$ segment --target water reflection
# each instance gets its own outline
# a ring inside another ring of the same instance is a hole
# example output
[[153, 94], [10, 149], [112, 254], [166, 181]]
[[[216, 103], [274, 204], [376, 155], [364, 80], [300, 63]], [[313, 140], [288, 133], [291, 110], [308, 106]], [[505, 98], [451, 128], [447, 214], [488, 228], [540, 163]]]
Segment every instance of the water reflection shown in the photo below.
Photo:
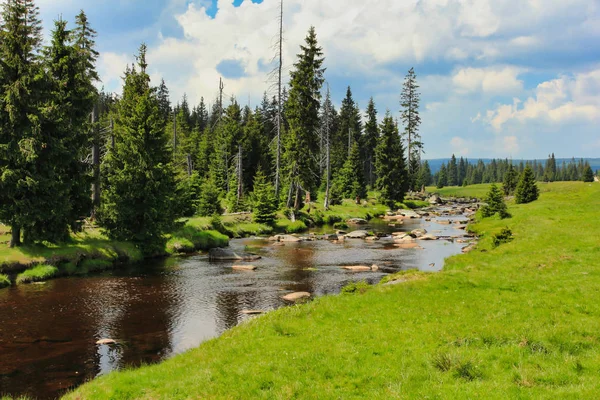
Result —
[[[398, 249], [389, 238], [371, 243], [360, 240], [348, 240], [342, 243], [319, 241], [288, 244], [276, 246], [264, 240], [232, 240], [232, 249], [242, 251], [248, 246], [264, 256], [254, 264], [259, 268], [253, 272], [236, 272], [231, 269], [232, 263], [212, 263], [204, 256], [160, 261], [92, 277], [60, 279], [40, 285], [21, 286], [0, 291], [0, 393], [31, 396], [35, 398], [54, 398], [70, 388], [96, 376], [123, 367], [155, 362], [193, 347], [250, 317], [241, 312], [247, 309], [270, 310], [285, 305], [281, 297], [290, 291], [307, 291], [316, 296], [337, 293], [348, 281], [365, 280], [374, 284], [387, 273], [408, 268], [439, 270], [445, 257], [459, 252], [462, 245], [448, 241], [418, 242], [425, 249]], [[439, 236], [456, 236], [464, 234], [453, 226], [420, 221], [406, 221], [404, 226], [393, 228], [384, 223], [374, 223], [365, 229], [387, 232], [400, 229], [406, 232], [421, 226]], [[356, 274], [340, 269], [345, 265], [367, 265], [378, 264], [380, 271]], [[95, 345], [100, 338], [110, 338], [119, 341], [118, 346]]]

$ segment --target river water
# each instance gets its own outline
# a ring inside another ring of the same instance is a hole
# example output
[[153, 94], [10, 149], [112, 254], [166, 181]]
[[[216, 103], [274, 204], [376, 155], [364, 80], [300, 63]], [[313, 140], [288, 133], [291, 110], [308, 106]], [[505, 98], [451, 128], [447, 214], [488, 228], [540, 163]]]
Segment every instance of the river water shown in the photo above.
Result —
[[[376, 284], [386, 274], [405, 269], [440, 270], [446, 257], [459, 253], [464, 245], [449, 240], [419, 241], [423, 249], [398, 249], [389, 238], [371, 243], [361, 240], [347, 240], [342, 243], [311, 241], [276, 246], [263, 239], [235, 239], [229, 244], [234, 250], [258, 253], [263, 259], [252, 263], [258, 267], [254, 272], [238, 272], [231, 270], [232, 262], [210, 262], [204, 255], [155, 261], [99, 275], [56, 279], [43, 284], [24, 285], [0, 290], [0, 393], [15, 396], [25, 395], [39, 399], [57, 398], [67, 390], [95, 377], [123, 367], [157, 362], [194, 347], [251, 317], [241, 312], [248, 309], [271, 310], [286, 305], [281, 296], [292, 291], [308, 291], [314, 296], [337, 294], [348, 282], [363, 280]], [[363, 229], [381, 232], [407, 231], [422, 227], [437, 236], [463, 236], [465, 231], [458, 230], [456, 225], [447, 225], [416, 219], [394, 228], [377, 219]], [[369, 265], [376, 264], [381, 268], [378, 272], [352, 273], [339, 268], [346, 265]], [[102, 338], [112, 338], [119, 342], [118, 346], [97, 345], [96, 341]], [[450, 217], [455, 221], [464, 218]]]

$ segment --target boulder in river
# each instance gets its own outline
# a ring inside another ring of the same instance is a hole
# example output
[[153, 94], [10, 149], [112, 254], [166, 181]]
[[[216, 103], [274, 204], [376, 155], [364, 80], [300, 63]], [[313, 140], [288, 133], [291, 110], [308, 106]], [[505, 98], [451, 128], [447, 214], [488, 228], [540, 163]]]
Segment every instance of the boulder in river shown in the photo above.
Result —
[[439, 195], [435, 194], [428, 199], [428, 202], [433, 205], [442, 204], [443, 204], [441, 199]]
[[371, 267], [365, 266], [346, 266], [341, 268], [353, 272], [368, 272], [372, 270]]
[[462, 253], [469, 253], [475, 249], [476, 245], [476, 243], [472, 243], [467, 246], [463, 248], [462, 249]]
[[103, 345], [113, 345], [117, 344], [117, 341], [113, 339], [105, 338], [97, 341], [96, 344]]
[[421, 228], [422, 229], [416, 229], [412, 231], [411, 230], [411, 234], [418, 238], [427, 234], [427, 232], [426, 230]]
[[360, 225], [364, 225], [368, 224], [368, 221], [366, 219], [360, 218], [352, 218], [346, 221], [349, 224]]
[[346, 233], [346, 237], [352, 239], [364, 239], [369, 236], [369, 233], [367, 231], [363, 230], [358, 230], [356, 231], [351, 232], [347, 234]]
[[257, 269], [257, 267], [253, 265], [233, 265], [232, 268], [233, 270], [244, 271], [253, 271]]
[[254, 261], [260, 259], [261, 257], [253, 254], [245, 253], [239, 253], [234, 251], [230, 249], [218, 248], [214, 248], [209, 250], [209, 259], [212, 261]]
[[413, 243], [395, 243], [394, 246], [403, 249], [417, 249], [422, 248], [415, 242]]
[[433, 241], [438, 239], [437, 237], [431, 234], [425, 234], [427, 235], [420, 236], [419, 239], [425, 241]]
[[399, 210], [398, 213], [406, 218], [415, 219], [420, 218], [420, 215], [414, 211], [410, 210]]
[[311, 297], [311, 294], [307, 292], [295, 292], [286, 295], [282, 297], [282, 299], [287, 301], [294, 302], [303, 299]]
[[241, 313], [247, 315], [256, 315], [264, 313], [264, 311], [260, 310], [242, 310]]
[[377, 236], [369, 236], [365, 239], [368, 241], [377, 241], [381, 239]]

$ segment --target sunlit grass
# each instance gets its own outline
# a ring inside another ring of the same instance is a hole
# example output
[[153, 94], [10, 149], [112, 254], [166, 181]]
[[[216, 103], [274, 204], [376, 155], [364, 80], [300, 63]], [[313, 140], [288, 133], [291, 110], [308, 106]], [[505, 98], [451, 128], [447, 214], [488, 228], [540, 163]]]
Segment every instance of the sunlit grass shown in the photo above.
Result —
[[[600, 390], [600, 332], [597, 327], [600, 316], [600, 225], [597, 220], [600, 207], [600, 185], [572, 182], [541, 185], [542, 193], [538, 201], [525, 205], [510, 205], [511, 220], [486, 219], [470, 227], [483, 236], [479, 247], [472, 253], [450, 257], [442, 273], [396, 276], [402, 283], [355, 291], [349, 295], [323, 297], [305, 305], [289, 307], [259, 317], [228, 331], [221, 337], [158, 365], [105, 375], [84, 386], [66, 398], [77, 399], [142, 398], [146, 399], [199, 398], [304, 398], [316, 399], [365, 398], [373, 399], [410, 398], [462, 399], [467, 398], [505, 399], [510, 398], [596, 398]], [[514, 240], [493, 249], [492, 236], [507, 226], [513, 231]]]

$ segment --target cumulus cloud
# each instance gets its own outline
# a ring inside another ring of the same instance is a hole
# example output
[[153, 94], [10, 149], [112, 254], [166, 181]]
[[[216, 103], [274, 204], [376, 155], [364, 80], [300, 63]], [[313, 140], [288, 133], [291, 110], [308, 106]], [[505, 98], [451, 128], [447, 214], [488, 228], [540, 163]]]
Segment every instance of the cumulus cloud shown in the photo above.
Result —
[[571, 76], [566, 75], [552, 80], [540, 83], [535, 90], [534, 95], [523, 101], [517, 98], [513, 99], [513, 104], [501, 104], [492, 110], [488, 110], [485, 121], [491, 125], [495, 130], [499, 131], [509, 122], [525, 123], [532, 120], [538, 120], [544, 122], [558, 124], [575, 120], [582, 120], [592, 122], [600, 120], [600, 68], [589, 72], [575, 74]]
[[99, 86], [103, 86], [107, 91], [119, 91], [122, 86], [122, 78], [127, 65], [133, 63], [134, 60], [132, 56], [128, 56], [124, 54], [120, 54], [109, 52], [103, 52], [100, 56], [97, 63], [97, 69], [102, 81], [99, 82]]
[[[284, 61], [288, 70], [294, 61], [296, 53], [310, 25], [314, 25], [327, 58], [326, 65], [330, 74], [349, 77], [377, 72], [384, 74], [392, 63], [414, 64], [423, 62], [485, 60], [492, 63], [500, 57], [512, 54], [537, 43], [534, 34], [546, 22], [555, 18], [566, 9], [577, 18], [585, 18], [581, 10], [586, 2], [582, 0], [574, 0], [568, 9], [559, 1], [553, 1], [541, 7], [536, 1], [522, 2], [515, 0], [332, 0], [325, 2], [317, 0], [297, 0], [284, 2], [285, 36]], [[218, 12], [213, 19], [207, 15], [204, 1], [192, 2], [175, 17], [184, 34], [184, 38], [162, 37], [157, 45], [150, 47], [149, 62], [165, 74], [173, 93], [179, 96], [186, 90], [193, 100], [196, 93], [214, 93], [218, 83], [217, 65], [224, 60], [234, 60], [245, 67], [243, 76], [225, 81], [228, 93], [244, 97], [251, 93], [262, 93], [266, 86], [266, 69], [274, 54], [272, 47], [277, 31], [278, 1], [266, 1], [256, 4], [246, 0], [238, 7], [233, 6], [231, 0], [218, 0]], [[522, 82], [516, 78], [522, 70], [508, 66], [503, 67], [463, 68], [453, 77], [457, 89], [467, 92], [481, 90], [490, 93], [505, 93], [522, 88]], [[191, 63], [192, 68], [183, 66]]]
[[523, 81], [517, 79], [517, 77], [523, 70], [512, 66], [499, 67], [495, 66], [486, 68], [473, 68], [469, 67], [460, 69], [455, 72], [452, 79], [457, 90], [462, 93], [482, 92], [489, 94], [516, 93], [523, 89]]

